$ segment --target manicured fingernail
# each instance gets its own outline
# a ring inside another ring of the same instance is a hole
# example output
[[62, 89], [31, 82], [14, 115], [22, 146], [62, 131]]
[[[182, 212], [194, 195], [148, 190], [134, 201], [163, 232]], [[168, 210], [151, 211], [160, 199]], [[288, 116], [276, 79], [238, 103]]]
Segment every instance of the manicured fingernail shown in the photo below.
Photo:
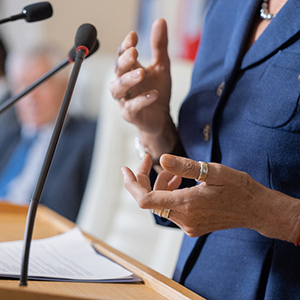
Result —
[[116, 72], [118, 68], [118, 60], [115, 60], [114, 67], [114, 72]]
[[137, 69], [131, 72], [131, 78], [134, 79], [139, 79], [140, 78], [141, 70], [139, 69]]
[[117, 51], [119, 52], [117, 53], [119, 57], [122, 53], [124, 51], [122, 50], [122, 46], [119, 46]]
[[146, 96], [148, 100], [153, 100], [157, 98], [157, 93], [153, 91], [150, 91]]

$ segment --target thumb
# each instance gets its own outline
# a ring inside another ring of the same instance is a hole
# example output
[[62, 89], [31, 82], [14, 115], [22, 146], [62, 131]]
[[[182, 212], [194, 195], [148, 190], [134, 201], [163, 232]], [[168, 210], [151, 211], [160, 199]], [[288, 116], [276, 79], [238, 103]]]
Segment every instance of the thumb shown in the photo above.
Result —
[[152, 55], [152, 64], [160, 64], [169, 66], [169, 58], [167, 49], [168, 45], [168, 41], [167, 26], [166, 21], [163, 19], [158, 19], [153, 23], [152, 27], [150, 40]]

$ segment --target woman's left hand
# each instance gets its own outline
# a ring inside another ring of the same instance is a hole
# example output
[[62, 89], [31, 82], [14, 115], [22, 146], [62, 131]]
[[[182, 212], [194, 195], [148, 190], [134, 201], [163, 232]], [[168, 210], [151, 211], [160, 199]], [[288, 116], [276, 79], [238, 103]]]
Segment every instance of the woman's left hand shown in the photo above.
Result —
[[[166, 154], [161, 157], [160, 163], [164, 170], [158, 174], [153, 190], [150, 185], [149, 174], [152, 164], [150, 156], [146, 154], [135, 175], [129, 168], [123, 167], [124, 182], [126, 188], [136, 200], [139, 206], [144, 209], [170, 209], [169, 219], [180, 227], [187, 235], [194, 237], [218, 230], [241, 227], [253, 229], [267, 236], [293, 241], [299, 229], [295, 228], [300, 224], [292, 223], [293, 216], [290, 211], [282, 211], [290, 204], [295, 203], [293, 198], [269, 189], [261, 185], [244, 172], [238, 171], [220, 164], [214, 163], [208, 163], [208, 173], [204, 183], [191, 187], [177, 190], [181, 181], [181, 177], [197, 179], [200, 171], [200, 163], [189, 159]], [[289, 225], [284, 232], [279, 232], [282, 228], [280, 224], [280, 215], [286, 215], [290, 217]]]

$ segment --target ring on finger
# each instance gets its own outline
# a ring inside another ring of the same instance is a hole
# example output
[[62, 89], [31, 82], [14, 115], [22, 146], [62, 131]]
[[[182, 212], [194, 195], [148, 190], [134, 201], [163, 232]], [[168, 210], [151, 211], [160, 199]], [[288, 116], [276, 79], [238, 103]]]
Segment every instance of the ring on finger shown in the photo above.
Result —
[[197, 179], [194, 179], [198, 182], [204, 182], [206, 180], [208, 172], [208, 165], [207, 163], [203, 161], [199, 161], [200, 167], [199, 175]]
[[152, 213], [160, 217], [162, 217], [168, 219], [170, 214], [170, 211], [172, 210], [168, 209], [154, 209], [153, 208]]

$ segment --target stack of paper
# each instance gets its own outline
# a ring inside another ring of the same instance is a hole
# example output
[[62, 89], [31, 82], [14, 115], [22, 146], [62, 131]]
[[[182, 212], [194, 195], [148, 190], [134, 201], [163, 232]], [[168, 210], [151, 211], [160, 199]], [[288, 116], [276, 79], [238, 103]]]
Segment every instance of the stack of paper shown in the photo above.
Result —
[[[87, 242], [78, 228], [73, 229], [60, 235], [45, 239], [39, 240], [33, 240], [31, 245], [29, 265], [28, 279], [39, 280], [62, 281], [93, 282], [136, 282], [141, 280], [131, 272], [96, 252]], [[21, 260], [23, 245], [23, 241], [13, 241], [11, 242], [4, 242], [0, 243], [0, 277], [11, 278], [20, 278]]]

